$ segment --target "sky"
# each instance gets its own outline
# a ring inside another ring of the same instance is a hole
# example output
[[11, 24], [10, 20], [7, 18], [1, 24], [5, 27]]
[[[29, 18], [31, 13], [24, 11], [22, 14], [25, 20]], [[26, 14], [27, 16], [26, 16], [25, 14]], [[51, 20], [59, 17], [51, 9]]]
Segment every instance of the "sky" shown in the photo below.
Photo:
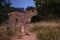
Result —
[[18, 8], [28, 8], [26, 7], [31, 6], [35, 7], [34, 1], [32, 0], [11, 0], [11, 4], [12, 2], [11, 6]]

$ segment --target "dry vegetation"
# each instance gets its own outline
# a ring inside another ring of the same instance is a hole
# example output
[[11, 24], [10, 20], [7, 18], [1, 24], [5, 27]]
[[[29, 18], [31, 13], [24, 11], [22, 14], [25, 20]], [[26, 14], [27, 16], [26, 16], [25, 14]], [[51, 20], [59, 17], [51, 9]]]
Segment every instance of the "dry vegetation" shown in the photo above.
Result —
[[38, 40], [60, 40], [60, 26], [52, 27], [54, 26], [35, 26], [31, 28], [30, 31], [31, 32], [36, 32], [36, 37], [37, 35]]
[[[33, 24], [33, 26], [31, 26], [31, 28], [29, 29], [30, 32], [36, 33], [36, 36], [38, 38], [38, 40], [60, 40], [60, 25], [59, 25], [60, 23], [56, 23], [55, 21], [54, 23], [40, 22], [40, 23]], [[14, 28], [14, 30], [13, 31], [11, 29], [7, 28], [7, 25], [2, 25], [0, 26], [0, 40], [11, 40], [12, 37], [13, 37], [13, 35], [15, 35], [16, 33], [17, 32], [20, 31], [20, 28], [14, 27], [12, 29]], [[48, 24], [48, 25], [45, 25], [45, 24]], [[52, 25], [55, 25], [55, 26], [52, 26]], [[39, 25], [41, 25], [39, 26]], [[50, 24], [50, 25], [49, 24]], [[45, 26], [44, 26], [45, 25]]]
[[[2, 25], [0, 25], [0, 40], [13, 40], [11, 39], [15, 34], [17, 30], [18, 32], [18, 29], [14, 27], [14, 29], [12, 28], [13, 29], [7, 28], [7, 25], [5, 24]], [[12, 30], [13, 30], [13, 31], [12, 32]]]
[[10, 40], [11, 31], [10, 33], [10, 31], [6, 29], [7, 28], [3, 26], [1, 27], [0, 25], [0, 40]]

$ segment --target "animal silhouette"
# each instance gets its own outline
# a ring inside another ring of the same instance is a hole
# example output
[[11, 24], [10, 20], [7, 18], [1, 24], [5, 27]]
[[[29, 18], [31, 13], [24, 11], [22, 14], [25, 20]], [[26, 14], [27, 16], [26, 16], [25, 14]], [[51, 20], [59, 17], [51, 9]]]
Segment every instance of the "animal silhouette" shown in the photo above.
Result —
[[[11, 13], [10, 12], [9, 19], [9, 25], [7, 25], [11, 28], [14, 28], [16, 25], [16, 27], [20, 27], [21, 31], [24, 33], [28, 33], [27, 28], [28, 27], [27, 24], [31, 23], [31, 17], [36, 15], [37, 13], [38, 12], [34, 9], [30, 10], [28, 10], [24, 12], [21, 12], [15, 11]], [[23, 30], [22, 31], [22, 29], [23, 29]]]

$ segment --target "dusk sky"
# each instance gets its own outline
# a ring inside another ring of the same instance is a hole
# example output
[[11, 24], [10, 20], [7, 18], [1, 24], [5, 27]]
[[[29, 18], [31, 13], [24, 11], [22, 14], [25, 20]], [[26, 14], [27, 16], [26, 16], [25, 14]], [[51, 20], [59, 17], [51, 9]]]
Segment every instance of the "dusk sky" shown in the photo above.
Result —
[[27, 8], [25, 7], [31, 6], [35, 7], [34, 1], [32, 0], [11, 0], [12, 5], [10, 6], [22, 8]]

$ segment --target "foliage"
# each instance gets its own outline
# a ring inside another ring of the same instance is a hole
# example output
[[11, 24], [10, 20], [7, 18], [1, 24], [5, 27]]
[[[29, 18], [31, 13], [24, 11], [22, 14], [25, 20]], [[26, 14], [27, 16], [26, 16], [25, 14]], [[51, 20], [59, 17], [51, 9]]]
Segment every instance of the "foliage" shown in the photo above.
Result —
[[26, 9], [27, 11], [32, 9], [36, 9], [34, 7], [30, 6], [29, 5]]
[[60, 19], [60, 11], [59, 13], [60, 9], [60, 0], [34, 0], [37, 2], [35, 2], [37, 10], [38, 10], [38, 14], [39, 20], [46, 20], [55, 19], [53, 20], [57, 19]]

